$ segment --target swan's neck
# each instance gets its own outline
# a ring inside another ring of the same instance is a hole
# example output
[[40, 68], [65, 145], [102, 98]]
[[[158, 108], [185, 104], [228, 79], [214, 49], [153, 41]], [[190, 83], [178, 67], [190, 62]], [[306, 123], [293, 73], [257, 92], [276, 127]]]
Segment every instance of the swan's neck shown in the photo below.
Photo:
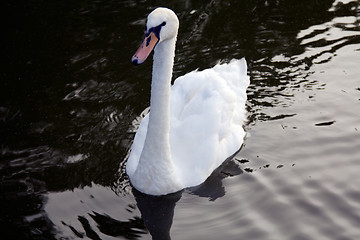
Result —
[[[170, 90], [175, 47], [175, 41], [168, 40], [157, 45], [154, 51], [154, 57], [152, 78], [149, 120], [146, 139], [142, 155], [147, 151], [150, 150], [151, 152], [146, 152], [147, 155], [154, 155], [151, 157], [169, 161], [170, 161], [170, 150], [169, 137], [170, 123], [169, 119], [170, 115]], [[154, 161], [155, 159], [150, 160]]]
[[[150, 188], [153, 182], [157, 182], [156, 185], [159, 185], [159, 180], [161, 183], [159, 187], [168, 188], [173, 185], [177, 182], [171, 158], [169, 137], [170, 127], [170, 91], [173, 65], [174, 61], [176, 37], [172, 39], [167, 40], [158, 44], [154, 50], [154, 57], [152, 78], [151, 91], [150, 109], [148, 127], [144, 145], [135, 174], [139, 174], [146, 183], [147, 187]], [[159, 191], [166, 191], [164, 188]]]

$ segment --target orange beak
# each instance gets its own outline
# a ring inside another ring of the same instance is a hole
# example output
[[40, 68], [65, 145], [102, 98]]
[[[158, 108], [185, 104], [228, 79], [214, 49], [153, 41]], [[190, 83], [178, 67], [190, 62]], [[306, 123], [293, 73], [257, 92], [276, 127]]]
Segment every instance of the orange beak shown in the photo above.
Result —
[[136, 65], [142, 64], [147, 58], [158, 42], [159, 40], [152, 31], [147, 37], [146, 35], [141, 45], [132, 58], [132, 63]]

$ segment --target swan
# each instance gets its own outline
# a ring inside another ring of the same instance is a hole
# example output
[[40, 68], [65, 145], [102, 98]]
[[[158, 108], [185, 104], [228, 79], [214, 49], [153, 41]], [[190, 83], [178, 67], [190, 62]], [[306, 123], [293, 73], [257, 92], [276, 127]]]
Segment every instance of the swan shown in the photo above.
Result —
[[151, 195], [164, 195], [180, 191], [182, 189], [199, 185], [207, 179], [215, 169], [219, 167], [224, 161], [240, 149], [245, 135], [243, 124], [246, 117], [245, 103], [247, 99], [246, 90], [249, 84], [249, 78], [247, 74], [247, 67], [245, 59], [233, 60], [226, 64], [218, 64], [212, 68], [201, 71], [196, 70], [177, 78], [171, 87], [172, 72], [179, 21], [176, 15], [172, 10], [165, 8], [156, 8], [147, 17], [145, 36], [143, 42], [132, 58], [132, 63], [136, 65], [143, 63], [154, 48], [150, 104], [150, 111], [142, 120], [135, 136], [126, 165], [126, 172], [133, 187], [143, 193]]

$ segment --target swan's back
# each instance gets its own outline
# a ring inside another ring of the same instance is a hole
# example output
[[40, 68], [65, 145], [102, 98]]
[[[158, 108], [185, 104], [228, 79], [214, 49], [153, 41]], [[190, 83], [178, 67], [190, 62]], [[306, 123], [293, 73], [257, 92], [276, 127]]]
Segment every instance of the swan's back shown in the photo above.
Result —
[[194, 71], [187, 74], [176, 79], [171, 92], [170, 113], [170, 139], [171, 155], [174, 165], [176, 173], [183, 183], [184, 187], [195, 186], [201, 183], [227, 158], [236, 152], [241, 147], [245, 133], [243, 127], [245, 115], [246, 90], [249, 84], [249, 79], [247, 75], [247, 68], [245, 59], [234, 60], [227, 64], [219, 64], [212, 68], [201, 71]]

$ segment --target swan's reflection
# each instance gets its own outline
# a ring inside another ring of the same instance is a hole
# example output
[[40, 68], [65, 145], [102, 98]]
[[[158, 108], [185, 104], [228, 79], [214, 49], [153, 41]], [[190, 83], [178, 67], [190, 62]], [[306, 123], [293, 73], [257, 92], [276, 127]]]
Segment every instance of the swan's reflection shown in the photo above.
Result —
[[196, 195], [200, 197], [204, 197], [209, 199], [210, 201], [214, 201], [218, 198], [224, 197], [225, 193], [225, 189], [223, 185], [222, 180], [227, 177], [235, 176], [240, 174], [243, 172], [235, 159], [230, 161], [228, 161], [213, 172], [205, 182], [200, 185], [196, 187], [190, 188], [188, 189], [190, 194]]
[[170, 240], [170, 229], [173, 221], [174, 211], [176, 203], [180, 200], [183, 191], [163, 196], [153, 196], [144, 194], [134, 189], [133, 188], [133, 193], [136, 199], [138, 207], [141, 212], [142, 218], [147, 228], [152, 236], [154, 240]]
[[[143, 221], [153, 238], [153, 240], [167, 240], [171, 239], [170, 230], [173, 222], [174, 212], [176, 204], [181, 198], [184, 191], [180, 191], [175, 193], [163, 196], [153, 196], [144, 194], [133, 188], [133, 193], [137, 202], [138, 207], [141, 213]], [[219, 168], [202, 184], [196, 187], [185, 189], [186, 193], [208, 198], [210, 201], [214, 201], [219, 198], [225, 195], [225, 188], [223, 187], [222, 180], [227, 177], [241, 174], [242, 171], [237, 163], [233, 160], [228, 162]]]

